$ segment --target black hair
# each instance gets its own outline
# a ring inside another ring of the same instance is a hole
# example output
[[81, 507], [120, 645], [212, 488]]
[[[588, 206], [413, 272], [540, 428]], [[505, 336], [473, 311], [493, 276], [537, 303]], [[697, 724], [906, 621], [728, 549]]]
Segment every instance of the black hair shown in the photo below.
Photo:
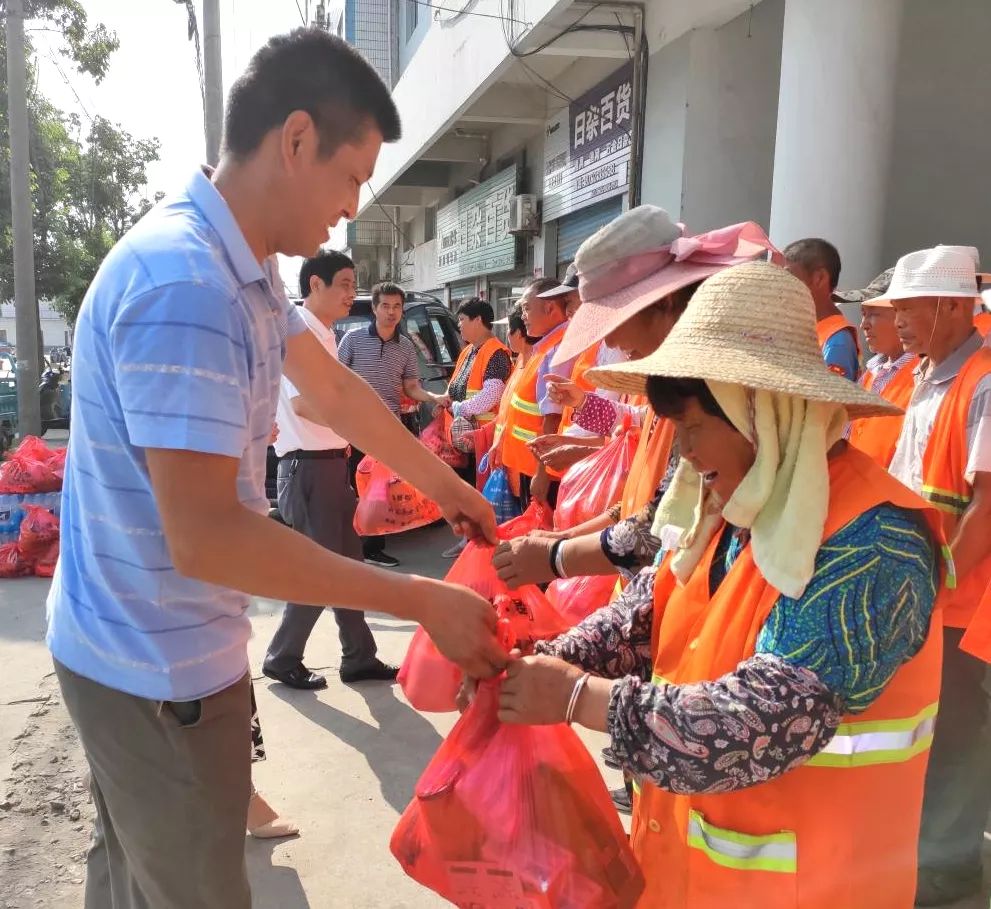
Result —
[[474, 297], [461, 303], [458, 307], [456, 313], [458, 315], [464, 315], [470, 319], [480, 317], [483, 323], [487, 329], [491, 329], [494, 317], [494, 313], [490, 304], [480, 298]]
[[[526, 287], [526, 292], [536, 296], [556, 288], [562, 283], [555, 278], [549, 277], [542, 277], [534, 280]], [[567, 308], [568, 294], [562, 294], [551, 298], [545, 298], [542, 302], [552, 303], [558, 305], [563, 313]]]
[[228, 96], [224, 127], [224, 149], [237, 158], [244, 158], [255, 152], [270, 131], [281, 127], [293, 111], [306, 111], [314, 121], [320, 140], [319, 153], [328, 158], [342, 145], [359, 139], [369, 126], [377, 127], [385, 142], [396, 142], [401, 136], [400, 117], [389, 91], [379, 75], [358, 51], [342, 39], [319, 28], [309, 27], [271, 38], [251, 59], [246, 70], [234, 83]]
[[819, 238], [806, 238], [791, 243], [784, 249], [783, 254], [787, 262], [797, 264], [810, 273], [820, 268], [825, 269], [829, 275], [830, 285], [830, 290], [835, 290], [838, 285], [841, 269], [841, 261], [839, 253], [835, 246], [826, 240]]
[[680, 418], [684, 413], [687, 401], [694, 398], [705, 413], [720, 418], [729, 425], [733, 425], [719, 404], [704, 380], [693, 378], [679, 378], [648, 376], [646, 390], [651, 406], [656, 414], [669, 418]]
[[355, 270], [355, 265], [351, 258], [342, 252], [333, 251], [322, 251], [315, 256], [304, 261], [299, 274], [300, 290], [300, 297], [307, 298], [311, 292], [311, 278], [315, 276], [320, 278], [326, 284], [330, 286], [338, 272], [347, 269]]
[[371, 304], [373, 308], [377, 307], [382, 296], [399, 296], [405, 304], [405, 292], [402, 287], [395, 283], [386, 281], [377, 284], [372, 288], [371, 295]]

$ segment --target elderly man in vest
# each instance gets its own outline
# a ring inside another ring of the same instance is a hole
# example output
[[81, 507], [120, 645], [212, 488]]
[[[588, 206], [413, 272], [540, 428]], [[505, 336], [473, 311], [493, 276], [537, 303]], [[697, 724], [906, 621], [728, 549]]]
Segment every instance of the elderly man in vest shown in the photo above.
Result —
[[[522, 313], [528, 336], [541, 338], [533, 347], [531, 357], [521, 374], [513, 394], [506, 427], [502, 435], [501, 461], [506, 468], [520, 472], [521, 495], [524, 505], [532, 498], [551, 506], [555, 503], [560, 474], [549, 469], [537, 459], [529, 445], [536, 437], [557, 433], [564, 407], [551, 399], [548, 393], [546, 377], [551, 372], [550, 365], [563, 338], [568, 322], [567, 308], [570, 294], [545, 298], [540, 294], [557, 287], [557, 282], [542, 278], [528, 286], [521, 299]], [[570, 378], [574, 360], [555, 368], [556, 375]]]
[[817, 238], [807, 238], [790, 243], [783, 251], [786, 269], [804, 283], [811, 293], [816, 309], [816, 331], [823, 358], [830, 370], [855, 382], [860, 372], [858, 340], [855, 329], [835, 306], [834, 297], [841, 269], [840, 256], [835, 246], [825, 240]]
[[979, 891], [982, 879], [981, 852], [984, 828], [991, 805], [989, 710], [987, 664], [960, 650], [961, 639], [991, 578], [991, 375], [991, 354], [974, 326], [974, 300], [978, 295], [976, 277], [977, 251], [971, 247], [941, 246], [908, 254], [899, 260], [884, 301], [894, 308], [896, 328], [905, 350], [923, 357], [889, 472], [940, 508], [955, 567], [956, 589], [945, 590], [942, 598], [945, 625], [942, 694], [928, 773], [920, 846], [918, 905], [944, 905]]

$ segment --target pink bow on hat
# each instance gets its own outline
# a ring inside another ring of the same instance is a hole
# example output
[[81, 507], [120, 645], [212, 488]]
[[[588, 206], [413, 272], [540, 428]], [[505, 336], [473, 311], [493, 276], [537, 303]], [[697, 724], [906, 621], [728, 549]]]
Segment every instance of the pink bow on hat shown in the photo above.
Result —
[[709, 264], [732, 265], [752, 259], [762, 252], [770, 252], [772, 261], [780, 264], [783, 259], [780, 252], [775, 248], [762, 228], [754, 222], [742, 222], [692, 236], [684, 236], [674, 240], [670, 246], [670, 252], [678, 262], [690, 261]]
[[696, 235], [678, 237], [668, 245], [621, 258], [595, 269], [590, 273], [580, 275], [580, 292], [583, 301], [588, 302], [605, 297], [631, 286], [666, 267], [672, 262], [703, 265], [733, 265], [749, 261], [762, 252], [770, 252], [772, 262], [783, 264], [783, 256], [773, 245], [762, 228], [754, 222], [743, 222]]

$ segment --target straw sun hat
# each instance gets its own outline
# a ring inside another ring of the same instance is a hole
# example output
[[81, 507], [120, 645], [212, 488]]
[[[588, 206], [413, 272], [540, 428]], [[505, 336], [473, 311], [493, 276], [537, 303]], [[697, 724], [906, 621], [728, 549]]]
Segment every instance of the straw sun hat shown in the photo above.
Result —
[[644, 359], [590, 369], [587, 374], [598, 386], [622, 392], [644, 394], [648, 376], [712, 380], [846, 406], [850, 418], [901, 414], [901, 410], [854, 383], [830, 371], [823, 361], [816, 335], [814, 306], [808, 288], [779, 266], [764, 262], [751, 262], [726, 269], [705, 281], [668, 337], [655, 352]]

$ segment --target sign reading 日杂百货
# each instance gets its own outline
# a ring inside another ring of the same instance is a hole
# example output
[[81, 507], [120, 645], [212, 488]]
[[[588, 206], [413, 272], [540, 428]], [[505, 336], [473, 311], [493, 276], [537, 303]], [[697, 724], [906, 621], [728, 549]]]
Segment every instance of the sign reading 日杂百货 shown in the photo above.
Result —
[[543, 220], [550, 221], [600, 201], [628, 191], [632, 125], [632, 94], [633, 64], [626, 64], [594, 88], [579, 98], [547, 123], [544, 155]]
[[514, 269], [516, 262], [516, 239], [509, 231], [510, 202], [517, 193], [518, 167], [514, 164], [468, 192], [438, 211], [436, 219], [437, 255], [437, 281], [443, 283], [474, 276]]

